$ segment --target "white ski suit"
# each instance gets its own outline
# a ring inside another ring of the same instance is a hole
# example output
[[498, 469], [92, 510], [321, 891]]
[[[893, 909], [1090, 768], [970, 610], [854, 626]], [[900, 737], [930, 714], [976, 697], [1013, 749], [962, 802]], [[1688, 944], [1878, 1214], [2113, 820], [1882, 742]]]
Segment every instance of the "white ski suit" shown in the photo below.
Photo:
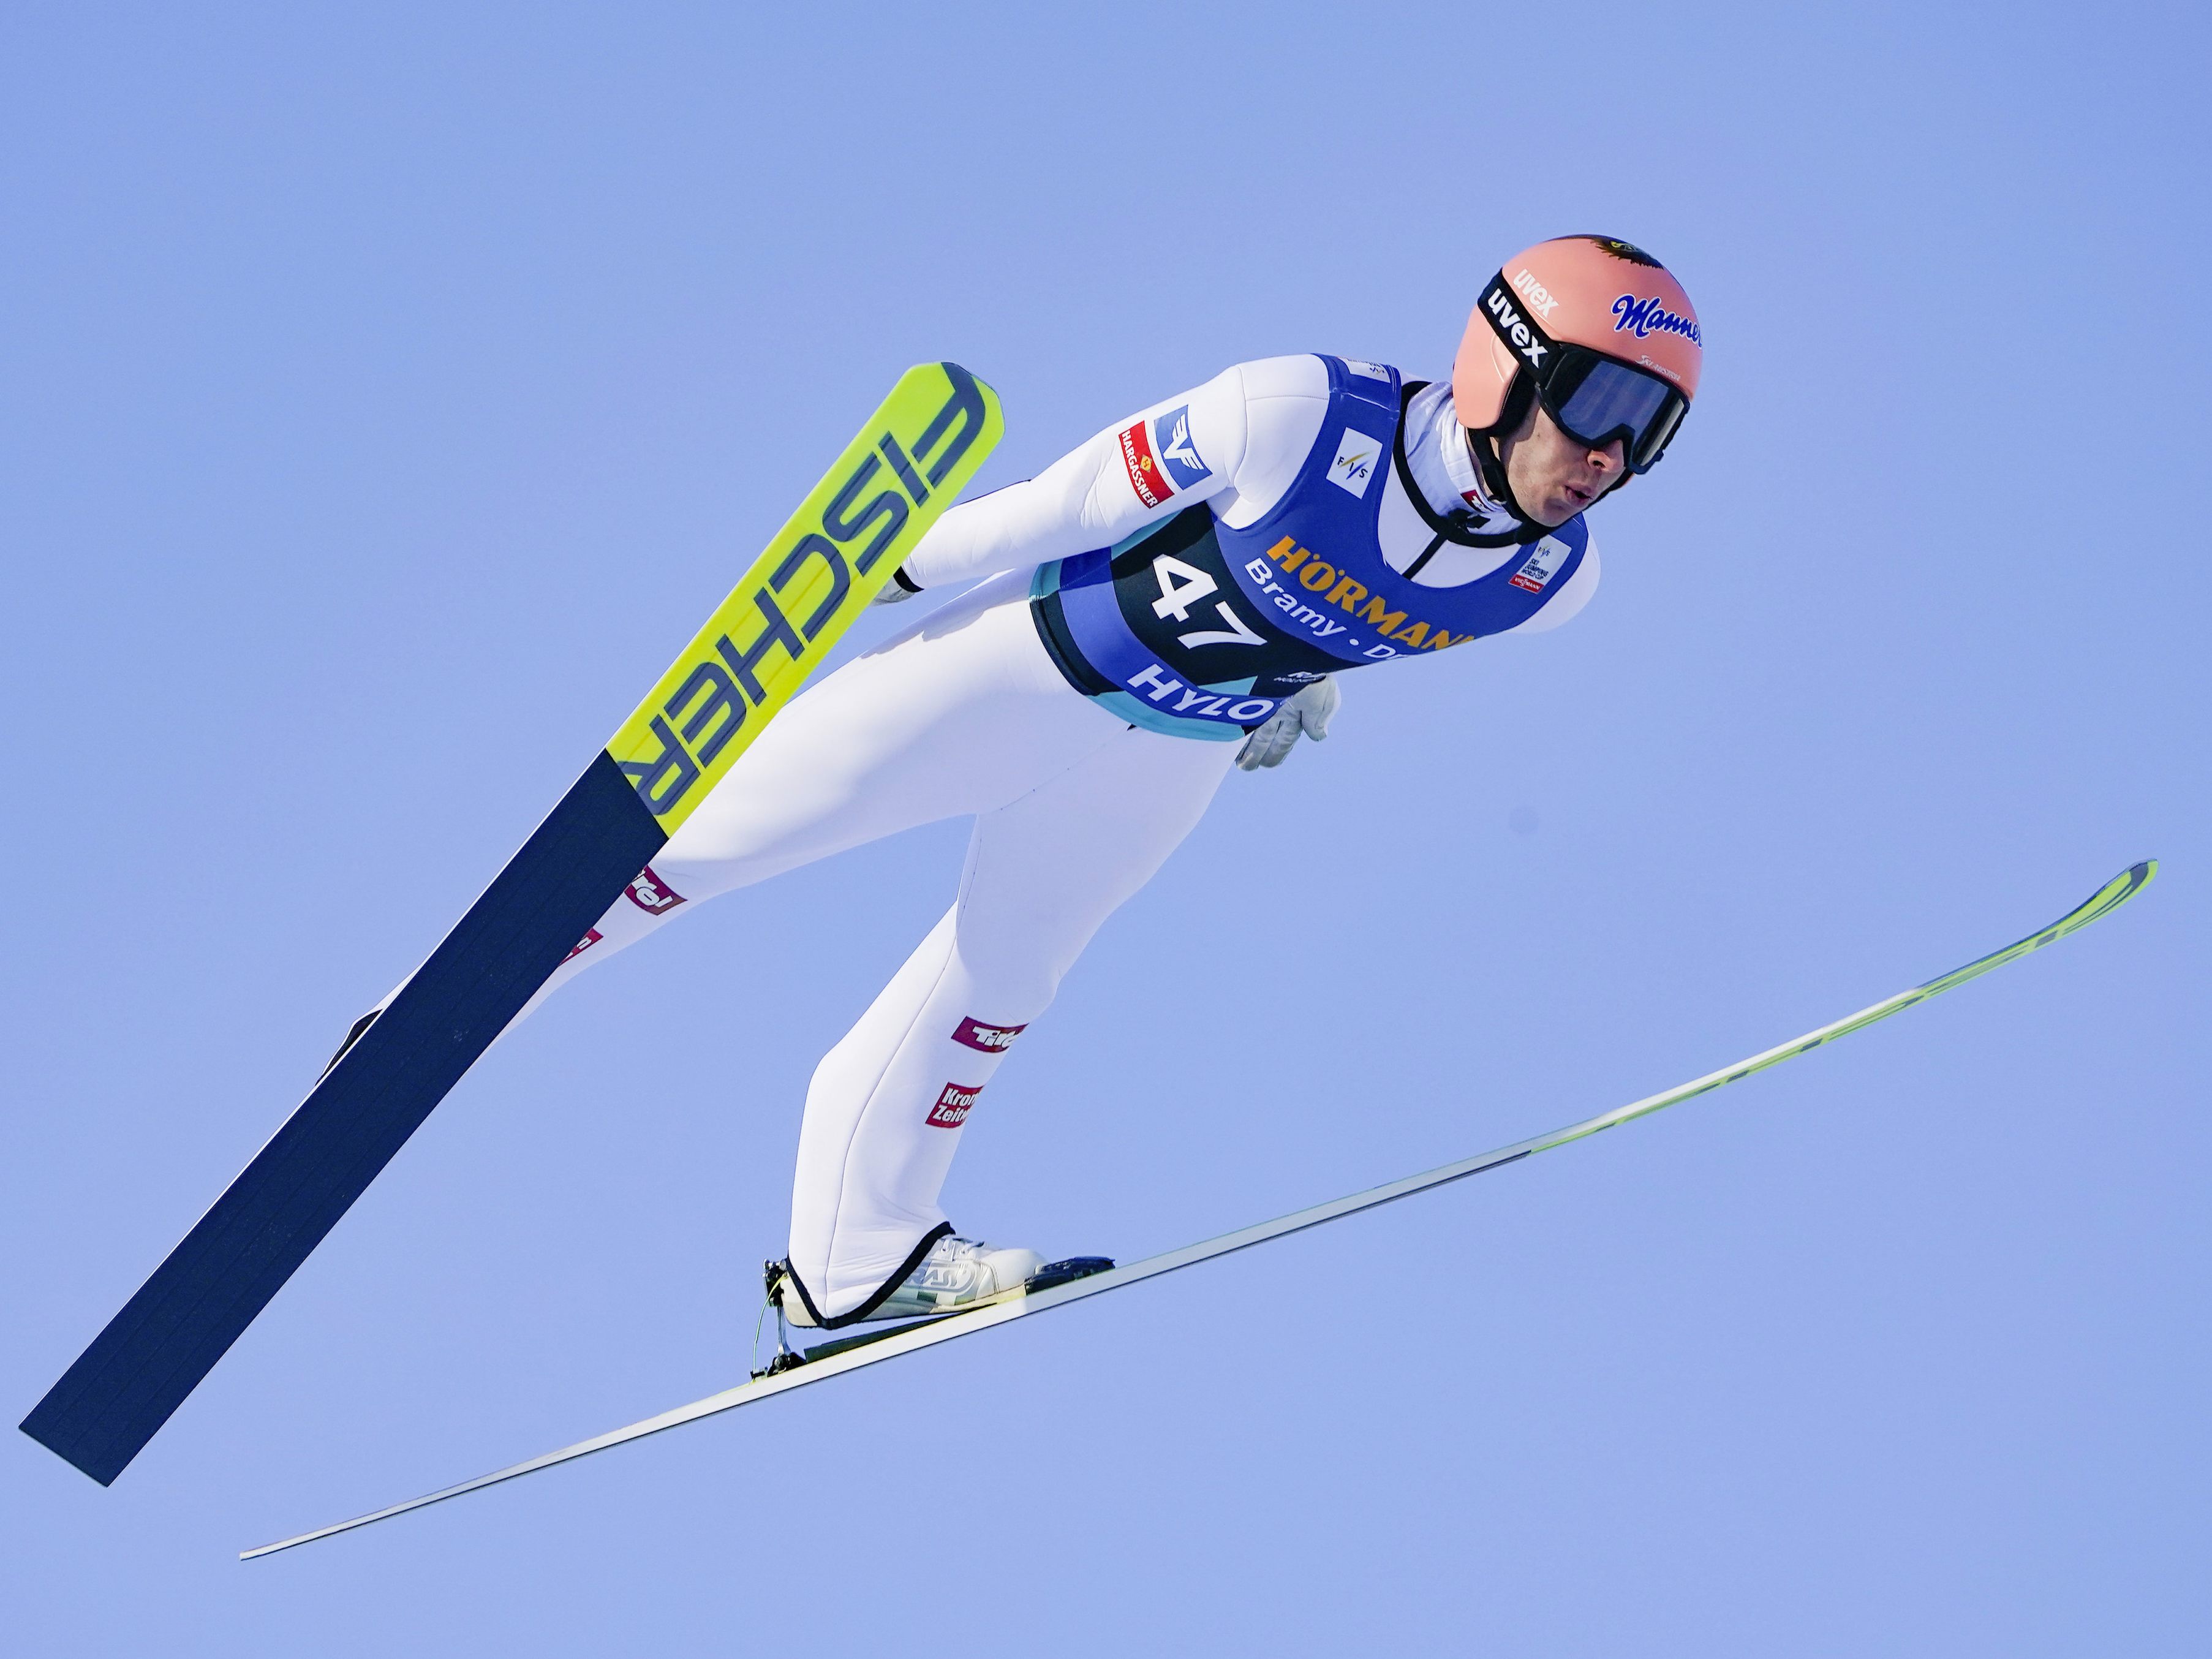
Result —
[[[1060, 980], [1108, 915], [1146, 883], [1202, 815], [1236, 754], [1236, 729], [1179, 735], [1135, 726], [1073, 684], [1042, 642], [1029, 594], [1036, 566], [1116, 544], [1202, 501], [1224, 526], [1254, 525], [1293, 486], [1323, 432], [1331, 382], [1324, 359], [1299, 356], [1246, 363], [1100, 434], [1033, 478], [951, 509], [920, 544], [900, 574], [922, 590], [992, 576], [810, 688], [774, 720], [535, 1000], [703, 900], [925, 822], [965, 816], [975, 823], [951, 908], [813, 1073], [800, 1134], [789, 1245], [791, 1267], [823, 1318], [863, 1312], [948, 1228], [938, 1197], [970, 1109], [1020, 1031], [1048, 1007]], [[1391, 568], [1440, 589], [1481, 579], [1528, 550], [1436, 534], [1437, 514], [1477, 532], [1508, 527], [1468, 460], [1444, 384], [1415, 391], [1406, 407], [1402, 458], [1386, 472], [1377, 535]], [[1124, 441], [1133, 425], [1188, 406], [1187, 441], [1208, 476], [1182, 487], [1138, 476]], [[1594, 547], [1522, 629], [1555, 627], [1586, 604], [1598, 575]]]

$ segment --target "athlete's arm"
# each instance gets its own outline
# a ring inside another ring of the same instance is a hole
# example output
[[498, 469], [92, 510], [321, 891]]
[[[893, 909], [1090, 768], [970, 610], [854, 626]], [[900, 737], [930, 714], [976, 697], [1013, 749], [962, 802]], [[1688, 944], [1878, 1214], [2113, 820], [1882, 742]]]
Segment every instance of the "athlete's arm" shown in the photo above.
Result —
[[908, 591], [920, 591], [1112, 545], [1144, 527], [1236, 485], [1247, 466], [1250, 428], [1249, 373], [1267, 365], [1236, 365], [1200, 386], [1155, 404], [1098, 434], [1034, 477], [950, 508], [921, 539], [895, 579]]

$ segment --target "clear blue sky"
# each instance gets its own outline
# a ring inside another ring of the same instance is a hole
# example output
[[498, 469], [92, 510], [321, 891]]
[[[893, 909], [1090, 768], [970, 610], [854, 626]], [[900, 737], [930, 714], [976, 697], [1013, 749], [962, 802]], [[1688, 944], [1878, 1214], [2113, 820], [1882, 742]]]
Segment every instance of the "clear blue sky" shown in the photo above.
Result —
[[1696, 295], [1710, 353], [1701, 402], [1663, 467], [1601, 513], [1605, 588], [1567, 629], [1355, 678], [1333, 738], [1272, 775], [1237, 777], [1162, 877], [1110, 925], [995, 1088], [947, 1192], [963, 1228], [1056, 1253], [1139, 1256], [1589, 1115], [1779, 1041], [2015, 938], [2148, 854], [2166, 876], [2128, 911], [2002, 975], [1735, 1090], [1458, 1188], [323, 1546], [241, 1566], [233, 1551], [501, 1465], [720, 1389], [743, 1373], [763, 1257], [779, 1253], [805, 1077], [948, 899], [963, 831], [941, 825], [737, 896], [565, 994], [470, 1077], [132, 1469], [104, 1492], [18, 1434], [0, 1437], [0, 1626], [39, 1655], [1451, 1653], [1653, 1656], [2188, 1652], [2206, 1626], [2206, 615], [2207, 28], [2201, 7], [933, 7], [839, 9], [240, 6], [14, 9], [0, 28], [0, 686], [15, 749], [0, 846], [15, 878], [0, 966], [0, 1400], [19, 1418], [283, 1117], [354, 1016], [416, 963], [565, 787], [905, 364], [953, 356], [1000, 388], [1009, 433], [982, 485], [1018, 478], [1119, 414], [1255, 355], [1334, 350], [1438, 373], [1483, 277], [1528, 240], [1596, 228], [1651, 246]]

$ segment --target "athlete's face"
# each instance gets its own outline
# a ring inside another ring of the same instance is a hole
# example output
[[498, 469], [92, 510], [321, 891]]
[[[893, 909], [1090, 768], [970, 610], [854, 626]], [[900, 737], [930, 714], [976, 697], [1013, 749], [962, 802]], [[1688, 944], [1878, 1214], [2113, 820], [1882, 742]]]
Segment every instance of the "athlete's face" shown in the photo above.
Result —
[[1565, 433], [1537, 401], [1534, 401], [1517, 430], [1500, 441], [1499, 453], [1515, 499], [1536, 522], [1553, 528], [1589, 507], [1626, 476], [1624, 441], [1617, 438], [1596, 448]]

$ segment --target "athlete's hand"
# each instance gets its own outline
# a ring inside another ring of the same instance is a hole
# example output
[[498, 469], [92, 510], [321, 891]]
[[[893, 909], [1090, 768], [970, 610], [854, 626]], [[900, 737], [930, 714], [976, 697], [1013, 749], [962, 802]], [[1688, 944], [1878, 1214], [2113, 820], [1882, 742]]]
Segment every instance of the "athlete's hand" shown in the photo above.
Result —
[[872, 598], [871, 604], [879, 605], [887, 605], [903, 602], [917, 596], [921, 590], [902, 582], [895, 571], [891, 579], [886, 581]]
[[1324, 676], [1282, 702], [1273, 714], [1248, 736], [1237, 756], [1237, 765], [1245, 771], [1281, 765], [1301, 733], [1317, 742], [1326, 738], [1328, 726], [1341, 702], [1340, 693], [1331, 678]]

